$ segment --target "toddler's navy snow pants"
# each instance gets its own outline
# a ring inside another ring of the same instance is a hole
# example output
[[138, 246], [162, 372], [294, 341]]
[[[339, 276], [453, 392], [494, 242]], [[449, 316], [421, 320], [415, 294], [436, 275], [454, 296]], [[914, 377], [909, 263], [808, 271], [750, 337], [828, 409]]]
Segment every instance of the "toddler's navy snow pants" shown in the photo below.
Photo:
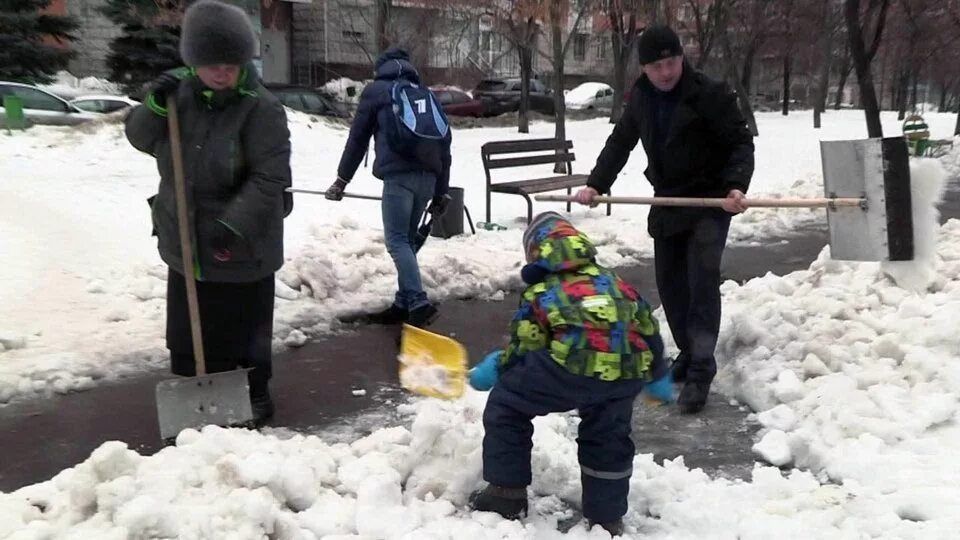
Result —
[[630, 436], [633, 403], [644, 382], [635, 380], [607, 382], [570, 373], [543, 352], [528, 354], [505, 371], [491, 392], [484, 412], [483, 469], [484, 480], [494, 485], [517, 488], [531, 484], [532, 417], [578, 409], [581, 420], [577, 441], [582, 485], [582, 507], [584, 517], [597, 523], [615, 521], [625, 514], [635, 448]]

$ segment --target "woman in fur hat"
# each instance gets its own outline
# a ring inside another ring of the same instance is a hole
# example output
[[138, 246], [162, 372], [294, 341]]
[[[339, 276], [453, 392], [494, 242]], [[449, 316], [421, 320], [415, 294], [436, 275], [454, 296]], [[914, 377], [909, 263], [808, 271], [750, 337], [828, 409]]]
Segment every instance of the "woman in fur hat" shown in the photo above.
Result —
[[126, 135], [132, 146], [155, 157], [160, 175], [159, 193], [151, 199], [152, 219], [160, 256], [168, 266], [166, 339], [173, 373], [193, 377], [195, 370], [178, 225], [171, 151], [167, 128], [166, 98], [175, 98], [181, 127], [183, 162], [195, 248], [194, 272], [197, 284], [207, 372], [228, 371], [240, 366], [253, 368], [249, 373], [251, 401], [255, 418], [260, 424], [274, 414], [267, 383], [271, 376], [271, 347], [274, 300], [274, 274], [283, 264], [283, 219], [292, 210], [292, 199], [284, 190], [291, 185], [289, 133], [284, 109], [278, 100], [263, 88], [251, 63], [257, 48], [253, 27], [242, 9], [214, 0], [201, 0], [187, 9], [183, 20], [180, 53], [187, 66], [164, 73], [151, 84], [143, 105], [136, 107], [126, 119]]

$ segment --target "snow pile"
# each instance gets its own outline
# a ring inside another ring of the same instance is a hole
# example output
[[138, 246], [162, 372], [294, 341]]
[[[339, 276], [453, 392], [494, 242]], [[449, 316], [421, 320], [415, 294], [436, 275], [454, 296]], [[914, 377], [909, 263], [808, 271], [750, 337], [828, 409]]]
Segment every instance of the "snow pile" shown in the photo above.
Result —
[[321, 89], [335, 96], [340, 102], [355, 104], [359, 102], [359, 98], [364, 88], [368, 81], [360, 82], [344, 77], [328, 81]]
[[49, 85], [43, 85], [39, 87], [66, 99], [72, 99], [87, 94], [97, 94], [124, 95], [122, 88], [118, 85], [102, 78], [90, 77], [78, 78], [66, 71], [61, 71], [56, 74], [54, 82]]

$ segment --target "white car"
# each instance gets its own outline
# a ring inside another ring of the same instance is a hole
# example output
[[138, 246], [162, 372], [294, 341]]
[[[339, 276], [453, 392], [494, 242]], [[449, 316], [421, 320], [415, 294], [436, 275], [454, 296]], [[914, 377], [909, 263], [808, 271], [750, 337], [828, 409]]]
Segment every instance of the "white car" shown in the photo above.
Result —
[[140, 103], [125, 96], [107, 95], [84, 95], [71, 100], [70, 103], [79, 109], [90, 112], [106, 114], [129, 108], [137, 105]]
[[582, 84], [571, 90], [565, 96], [565, 101], [567, 108], [575, 110], [604, 109], [612, 109], [614, 92], [611, 86], [604, 83], [596, 82], [588, 82]]
[[74, 125], [82, 123], [98, 118], [99, 114], [84, 111], [72, 105], [68, 102], [50, 93], [33, 86], [19, 83], [0, 81], [0, 128], [6, 125], [6, 111], [3, 105], [4, 99], [8, 96], [17, 96], [22, 101], [23, 111], [28, 124], [65, 125]]

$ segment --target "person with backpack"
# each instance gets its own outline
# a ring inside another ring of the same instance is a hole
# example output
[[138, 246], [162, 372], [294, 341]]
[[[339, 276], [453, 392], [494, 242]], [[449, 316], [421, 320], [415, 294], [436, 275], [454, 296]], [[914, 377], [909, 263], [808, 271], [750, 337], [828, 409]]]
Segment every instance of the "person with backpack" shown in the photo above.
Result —
[[380, 324], [397, 324], [404, 323], [423, 328], [433, 323], [439, 314], [423, 290], [415, 247], [418, 229], [425, 210], [435, 217], [442, 215], [448, 203], [451, 134], [449, 124], [438, 101], [430, 90], [421, 84], [420, 76], [403, 49], [390, 47], [376, 62], [375, 79], [363, 91], [339, 165], [336, 179], [324, 194], [328, 200], [340, 201], [366, 153], [371, 135], [375, 140], [375, 159], [372, 174], [383, 181], [382, 216], [386, 247], [396, 267], [398, 276], [398, 290], [390, 307], [369, 317], [367, 321]]

